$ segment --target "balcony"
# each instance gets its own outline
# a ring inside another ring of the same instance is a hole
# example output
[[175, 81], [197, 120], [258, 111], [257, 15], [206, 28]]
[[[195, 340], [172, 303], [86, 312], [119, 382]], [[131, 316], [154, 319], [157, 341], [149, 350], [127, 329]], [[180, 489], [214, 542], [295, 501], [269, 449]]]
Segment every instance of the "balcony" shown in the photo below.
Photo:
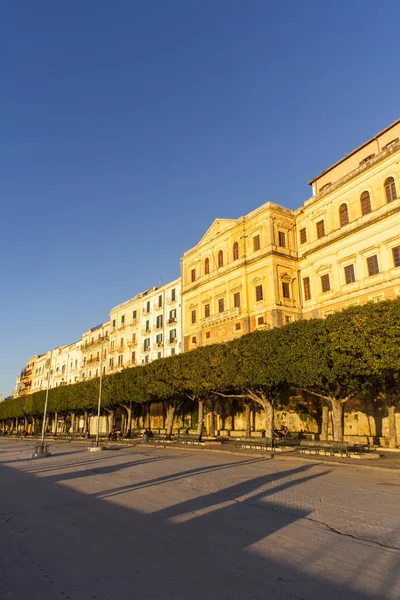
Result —
[[158, 342], [153, 345], [154, 350], [159, 349], [163, 348], [164, 345], [163, 342]]
[[127, 343], [127, 344], [129, 348], [136, 347], [138, 343], [139, 342], [135, 339], [131, 340], [130, 339]]
[[175, 299], [169, 298], [167, 299], [167, 303], [168, 305], [175, 304], [177, 301], [175, 297]]
[[241, 308], [237, 307], [221, 312], [222, 313], [217, 313], [208, 317], [201, 319], [199, 323], [201, 327], [206, 327], [222, 322], [235, 319], [240, 316]]
[[163, 324], [156, 324], [154, 328], [155, 331], [160, 330], [164, 329], [163, 328]]
[[151, 311], [151, 309], [143, 308], [142, 313], [144, 315], [149, 315]]
[[126, 364], [125, 366], [128, 367], [132, 367], [137, 365], [137, 361], [135, 360], [129, 360]]
[[91, 366], [99, 363], [100, 361], [100, 357], [94, 357], [96, 358], [89, 359], [86, 364], [88, 365], [86, 366]]
[[167, 323], [168, 325], [172, 325], [177, 323], [177, 318], [175, 317], [168, 319]]
[[154, 306], [154, 310], [158, 311], [163, 309], [163, 305], [162, 304], [160, 305], [157, 303], [155, 303]]
[[119, 331], [124, 330], [125, 330], [126, 326], [126, 324], [125, 323], [121, 323], [118, 327], [118, 329]]
[[110, 354], [115, 352], [116, 350], [117, 349], [113, 346], [110, 346], [108, 351], [109, 353]]
[[86, 344], [81, 346], [81, 351], [84, 352], [85, 352], [97, 345], [102, 344], [107, 339], [103, 336], [101, 336], [101, 337]]
[[169, 346], [174, 345], [178, 342], [176, 341], [178, 341], [176, 337], [174, 338], [169, 338], [167, 341], [167, 343]]
[[143, 352], [145, 353], [149, 353], [151, 349], [151, 347], [149, 346], [145, 346], [147, 347], [143, 347]]
[[141, 330], [142, 335], [146, 335], [151, 333], [151, 327], [147, 328], [145, 328]]
[[132, 326], [134, 326], [138, 324], [138, 320], [136, 319], [132, 319], [131, 323], [129, 324]]
[[115, 351], [120, 353], [124, 352], [126, 347], [125, 344], [121, 344], [117, 346], [115, 346]]

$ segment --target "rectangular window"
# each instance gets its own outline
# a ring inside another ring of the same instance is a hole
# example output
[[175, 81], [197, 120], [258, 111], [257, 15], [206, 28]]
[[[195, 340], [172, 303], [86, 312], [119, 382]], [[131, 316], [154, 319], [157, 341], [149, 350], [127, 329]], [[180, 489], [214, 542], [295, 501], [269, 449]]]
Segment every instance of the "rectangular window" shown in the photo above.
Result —
[[317, 238], [319, 239], [325, 236], [325, 231], [324, 220], [320, 220], [320, 221], [316, 223], [317, 234]]
[[326, 274], [322, 276], [321, 277], [322, 292], [326, 292], [330, 291], [330, 281], [329, 274]]
[[378, 259], [377, 255], [373, 255], [375, 256], [368, 257], [367, 260], [368, 273], [370, 277], [379, 273], [379, 268]]
[[173, 303], [176, 299], [176, 292], [175, 288], [171, 290], [171, 300]]
[[279, 246], [282, 247], [286, 247], [286, 236], [284, 232], [279, 231], [278, 234]]
[[176, 338], [176, 329], [174, 329], [170, 331], [169, 337], [169, 341], [170, 343], [174, 343], [174, 342]]
[[158, 315], [156, 319], [156, 328], [159, 329], [163, 327], [163, 315]]
[[[112, 322], [112, 327], [114, 330], [116, 326], [116, 322], [115, 318]], [[87, 342], [84, 343], [87, 345]]]
[[192, 310], [191, 313], [191, 322], [192, 324], [196, 323], [196, 310]]
[[253, 237], [253, 250], [256, 251], [260, 250], [260, 235], [257, 235]]
[[195, 282], [196, 280], [196, 269], [192, 269], [191, 272], [191, 282]]
[[133, 322], [136, 322], [137, 318], [137, 310], [134, 310], [132, 314], [132, 318]]
[[258, 302], [263, 300], [263, 289], [262, 285], [257, 285], [255, 289], [256, 295], [256, 301]]
[[394, 267], [400, 267], [400, 246], [399, 246], [392, 249], [394, 265]]
[[241, 329], [241, 323], [236, 323], [235, 326], [235, 331], [240, 331]]
[[150, 321], [148, 320], [146, 320], [145, 325], [145, 330], [146, 332], [150, 332]]
[[350, 265], [349, 265], [344, 268], [345, 280], [346, 284], [350, 284], [354, 282], [355, 282], [355, 276], [354, 265], [352, 264]]
[[194, 336], [192, 338], [192, 344], [197, 344], [197, 338], [198, 337]]
[[311, 294], [310, 279], [309, 277], [305, 277], [304, 279], [303, 277], [303, 284], [304, 296], [304, 300], [307, 301], [311, 299]]
[[282, 293], [284, 298], [289, 299], [290, 297], [290, 286], [288, 282], [282, 282]]
[[302, 244], [306, 243], [307, 239], [307, 235], [306, 228], [302, 228], [300, 231], [300, 244]]
[[158, 306], [159, 308], [162, 307], [162, 295], [159, 295], [158, 298]]
[[234, 293], [233, 298], [234, 302], [234, 306], [235, 308], [239, 308], [240, 306], [240, 292], [236, 292], [238, 293]]
[[224, 307], [224, 300], [223, 298], [218, 300], [218, 312], [220, 313], [224, 312], [225, 308]]
[[291, 316], [287, 316], [286, 314], [285, 319], [285, 323], [287, 324], [291, 322]]
[[131, 354], [131, 362], [133, 365], [136, 361], [136, 354], [134, 350]]
[[158, 344], [162, 344], [163, 339], [163, 335], [162, 334], [158, 334], [156, 337], [156, 343]]
[[125, 315], [122, 315], [121, 318], [121, 325], [122, 327], [125, 323]]
[[171, 350], [171, 356], [175, 355], [176, 354], [176, 350], [177, 349], [173, 348]]
[[150, 313], [150, 301], [147, 301], [146, 306], [146, 312], [149, 313]]
[[204, 307], [204, 314], [205, 318], [210, 317], [210, 304], [206, 304]]
[[264, 316], [261, 316], [257, 318], [257, 325], [263, 325], [264, 323]]
[[157, 354], [157, 359], [161, 359], [162, 358], [162, 354], [163, 353], [159, 352]]
[[206, 332], [205, 337], [207, 338], [205, 339], [209, 339], [211, 338], [211, 334], [210, 332]]

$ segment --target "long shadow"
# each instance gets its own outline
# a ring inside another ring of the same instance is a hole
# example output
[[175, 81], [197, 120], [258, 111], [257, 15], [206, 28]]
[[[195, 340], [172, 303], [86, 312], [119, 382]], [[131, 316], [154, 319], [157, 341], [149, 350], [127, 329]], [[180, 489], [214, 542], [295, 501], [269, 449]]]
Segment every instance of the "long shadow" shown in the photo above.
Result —
[[[190, 476], [200, 476], [240, 465], [246, 466], [260, 461], [260, 459], [249, 459], [248, 461], [211, 466], [207, 466], [171, 474], [143, 482], [139, 482], [100, 492], [93, 495], [102, 498], [108, 498], [140, 489], [152, 487], [167, 483], [183, 480]], [[251, 479], [235, 486], [224, 489], [223, 492], [215, 492], [209, 496], [211, 502], [218, 494], [229, 495], [231, 490], [234, 495], [238, 491], [245, 489], [250, 491], [281, 477], [293, 475], [310, 469], [312, 465], [308, 466], [304, 466], [283, 472], [282, 475], [273, 474]], [[203, 496], [198, 499], [200, 504], [204, 503]]]
[[[129, 484], [126, 488], [133, 489], [137, 487], [146, 487], [152, 485], [157, 485], [164, 482], [175, 481], [190, 476], [227, 469], [238, 465], [255, 463], [265, 459], [258, 459], [257, 458], [237, 463], [225, 463], [212, 466], [208, 465], [203, 467], [199, 467], [178, 473], [166, 475], [148, 482], [141, 482], [133, 484]], [[152, 462], [167, 461], [177, 457], [172, 457], [168, 455], [159, 455], [142, 460], [137, 460], [100, 467], [90, 468], [90, 471], [100, 475], [104, 475], [122, 471], [133, 466], [138, 466]], [[50, 475], [46, 477], [48, 480], [58, 482], [73, 479], [88, 477], [88, 472], [86, 469], [81, 471], [75, 471]], [[116, 492], [121, 493], [123, 488], [116, 488]]]
[[[308, 474], [312, 465], [305, 466], [259, 477], [195, 499], [179, 501], [185, 490], [177, 490], [170, 480], [169, 492], [176, 492], [177, 505], [149, 512], [149, 502], [162, 500], [162, 494], [150, 488], [133, 491], [130, 508], [58, 484], [57, 478], [31, 476], [20, 469], [0, 466], [0, 533], [7, 544], [1, 555], [0, 590], [6, 600], [53, 600], [58, 597], [73, 600], [110, 600], [141, 597], [153, 600], [173, 600], [215, 598], [222, 600], [322, 600], [335, 600], [340, 596], [348, 600], [392, 600], [400, 594], [398, 577], [399, 555], [334, 534], [304, 520], [311, 512], [299, 509], [294, 515], [278, 502], [266, 501], [267, 496], [301, 484], [314, 477], [323, 478], [327, 473]], [[386, 566], [386, 594], [382, 594], [382, 573], [373, 572], [378, 551]], [[359, 574], [366, 564], [365, 582], [358, 582], [359, 590], [343, 579]], [[309, 563], [307, 557], [320, 548], [320, 562]], [[275, 482], [279, 485], [265, 490], [261, 489]], [[278, 481], [291, 476], [289, 481]]]

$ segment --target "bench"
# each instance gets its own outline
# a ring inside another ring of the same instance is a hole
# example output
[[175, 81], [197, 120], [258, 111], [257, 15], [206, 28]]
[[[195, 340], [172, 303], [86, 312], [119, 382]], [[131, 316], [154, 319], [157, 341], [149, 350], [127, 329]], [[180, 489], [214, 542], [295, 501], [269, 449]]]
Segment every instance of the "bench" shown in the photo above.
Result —
[[163, 433], [153, 433], [153, 435], [144, 443], [170, 443], [174, 441], [176, 441], [173, 436], [167, 436], [167, 434]]
[[300, 440], [300, 445], [298, 451], [300, 453], [313, 453], [318, 455], [321, 454], [334, 456], [335, 454], [339, 454], [342, 456], [348, 456], [348, 443], [344, 442], [329, 440]]
[[261, 437], [257, 438], [253, 437], [244, 437], [236, 439], [235, 444], [236, 447], [247, 449], [261, 449], [265, 450], [274, 448], [274, 440], [271, 440], [271, 438]]
[[198, 444], [203, 444], [204, 446], [204, 442], [202, 442], [202, 438], [201, 434], [179, 434], [178, 440], [176, 440], [180, 443], [195, 445]]
[[274, 436], [275, 445], [286, 446], [295, 446], [299, 444], [299, 442], [302, 438], [301, 439], [301, 434], [298, 432], [290, 432], [288, 436], [282, 437], [278, 436]]

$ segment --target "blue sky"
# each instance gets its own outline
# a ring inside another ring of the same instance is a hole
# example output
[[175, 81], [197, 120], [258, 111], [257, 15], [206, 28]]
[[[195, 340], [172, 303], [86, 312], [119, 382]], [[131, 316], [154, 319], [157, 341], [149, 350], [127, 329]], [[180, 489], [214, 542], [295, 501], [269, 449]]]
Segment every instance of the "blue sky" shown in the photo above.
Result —
[[336, 2], [244, 0], [71, 0], [62, 3], [51, 0], [6, 0], [0, 4], [1, 126], [0, 149], [1, 236], [2, 248], [0, 260], [1, 291], [0, 390], [5, 396], [12, 391], [16, 376], [29, 356], [78, 339], [85, 330], [107, 319], [108, 309], [151, 286], [178, 278], [182, 252], [196, 244], [216, 217], [235, 218], [270, 200], [295, 209], [310, 195], [306, 181], [400, 116], [397, 37], [400, 9], [398, 1], [340, 0]]

